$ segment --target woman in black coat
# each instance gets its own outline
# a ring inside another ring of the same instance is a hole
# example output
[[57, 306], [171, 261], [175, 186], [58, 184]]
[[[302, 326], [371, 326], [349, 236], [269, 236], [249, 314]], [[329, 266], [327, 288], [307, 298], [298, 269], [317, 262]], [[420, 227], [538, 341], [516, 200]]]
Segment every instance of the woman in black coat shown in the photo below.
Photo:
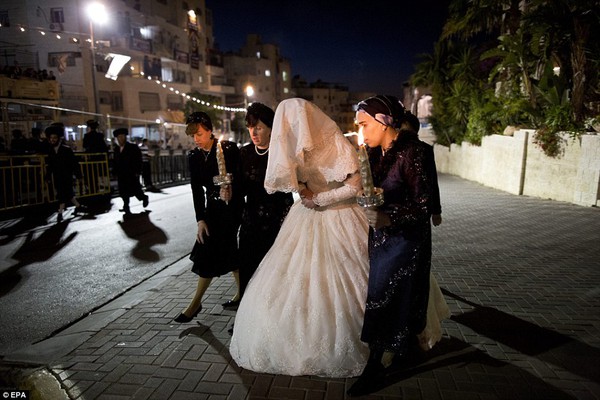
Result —
[[[202, 298], [213, 278], [233, 271], [237, 283], [240, 279], [237, 270], [237, 235], [240, 225], [243, 202], [241, 191], [237, 189], [240, 157], [239, 150], [235, 143], [228, 141], [217, 142], [212, 132], [213, 127], [209, 116], [203, 112], [194, 112], [187, 119], [186, 135], [193, 137], [197, 147], [189, 152], [188, 157], [194, 205], [198, 229], [195, 244], [189, 257], [193, 262], [192, 271], [199, 276], [197, 287], [194, 297], [188, 306], [174, 321], [182, 323], [191, 321], [202, 309]], [[220, 176], [219, 157], [221, 161], [221, 169], [225, 167], [227, 173], [231, 173], [232, 197], [226, 201], [222, 200], [221, 192], [226, 190], [226, 185], [219, 186], [214, 180], [215, 176]]]

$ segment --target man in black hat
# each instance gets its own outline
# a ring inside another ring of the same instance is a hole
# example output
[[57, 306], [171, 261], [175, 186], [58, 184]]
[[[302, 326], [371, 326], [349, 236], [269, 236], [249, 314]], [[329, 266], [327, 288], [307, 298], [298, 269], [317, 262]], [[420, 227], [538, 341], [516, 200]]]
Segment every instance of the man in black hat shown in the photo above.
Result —
[[104, 134], [98, 131], [99, 124], [97, 120], [91, 119], [86, 122], [89, 131], [83, 136], [83, 145], [85, 153], [94, 153], [85, 157], [84, 173], [85, 185], [86, 190], [93, 193], [98, 191], [101, 177], [106, 173], [109, 147], [106, 142]]
[[98, 121], [92, 119], [87, 121], [87, 126], [89, 130], [84, 136], [83, 141], [83, 146], [86, 153], [108, 153], [108, 147], [105, 141], [104, 133], [103, 134], [97, 130], [99, 126]]
[[46, 180], [50, 183], [52, 180], [56, 193], [56, 198], [59, 202], [59, 206], [57, 214], [57, 222], [63, 221], [63, 210], [69, 200], [75, 207], [75, 212], [84, 211], [82, 206], [75, 197], [73, 181], [73, 177], [81, 179], [82, 175], [78, 161], [72, 149], [63, 143], [64, 131], [64, 126], [60, 123], [53, 123], [45, 129], [45, 133], [48, 138], [51, 147], [48, 154], [47, 163], [47, 171]]
[[143, 192], [140, 181], [140, 175], [142, 171], [142, 155], [140, 149], [134, 144], [127, 141], [128, 132], [127, 128], [119, 128], [114, 131], [112, 135], [116, 138], [117, 142], [114, 148], [114, 155], [113, 168], [117, 177], [119, 194], [123, 201], [123, 208], [119, 211], [123, 211], [126, 214], [130, 214], [129, 201], [130, 197], [134, 196], [143, 203], [144, 208], [148, 206], [149, 200], [148, 196]]

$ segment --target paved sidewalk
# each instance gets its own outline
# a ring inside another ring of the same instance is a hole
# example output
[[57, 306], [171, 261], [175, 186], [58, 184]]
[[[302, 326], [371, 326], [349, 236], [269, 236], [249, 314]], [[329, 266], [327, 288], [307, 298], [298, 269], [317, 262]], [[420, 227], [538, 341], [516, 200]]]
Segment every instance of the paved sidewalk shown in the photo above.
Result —
[[[429, 360], [409, 373], [393, 376], [387, 388], [364, 399], [528, 399], [600, 399], [600, 225], [600, 210], [552, 201], [512, 195], [452, 176], [442, 175], [440, 179], [444, 222], [434, 229], [433, 270], [451, 308], [453, 318], [443, 322], [444, 338], [431, 353]], [[330, 379], [259, 374], [239, 369], [228, 355], [229, 337], [227, 330], [234, 321], [235, 311], [224, 311], [220, 304], [235, 293], [232, 276], [215, 279], [207, 294], [201, 314], [191, 324], [172, 324], [172, 319], [186, 306], [195, 288], [196, 276], [189, 271], [190, 263], [183, 255], [181, 260], [91, 315], [49, 339], [9, 355], [3, 362], [5, 371], [13, 363], [42, 368], [35, 371], [43, 381], [34, 385], [39, 392], [55, 385], [46, 399], [285, 399], [344, 399], [346, 390], [355, 379]]]

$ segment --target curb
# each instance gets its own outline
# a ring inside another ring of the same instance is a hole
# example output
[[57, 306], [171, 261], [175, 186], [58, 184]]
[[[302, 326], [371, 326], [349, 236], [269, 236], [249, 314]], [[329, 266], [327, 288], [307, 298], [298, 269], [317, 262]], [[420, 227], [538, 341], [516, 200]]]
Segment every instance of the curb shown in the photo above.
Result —
[[69, 400], [70, 398], [67, 393], [62, 387], [60, 382], [46, 367], [34, 367], [14, 364], [12, 365], [4, 365], [0, 366], [0, 386], [7, 389], [13, 389], [29, 391], [29, 400]]
[[82, 319], [67, 327], [53, 336], [42, 341], [4, 356], [0, 361], [0, 388], [11, 390], [29, 390], [29, 400], [70, 400], [69, 394], [62, 388], [60, 379], [55, 375], [49, 367], [54, 361], [68, 353], [88, 339], [95, 332], [100, 330], [127, 310], [139, 303], [155, 288], [161, 286], [164, 282], [184, 273], [188, 270], [190, 263], [186, 254], [154, 275], [123, 293]]

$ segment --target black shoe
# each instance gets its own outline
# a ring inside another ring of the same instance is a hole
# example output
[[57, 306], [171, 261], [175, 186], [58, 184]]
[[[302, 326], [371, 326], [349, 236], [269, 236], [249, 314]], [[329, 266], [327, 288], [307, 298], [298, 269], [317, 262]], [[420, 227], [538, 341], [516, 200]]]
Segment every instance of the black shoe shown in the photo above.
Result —
[[62, 212], [58, 212], [57, 217], [57, 222], [62, 222], [63, 220], [63, 216]]
[[146, 208], [149, 204], [149, 197], [146, 195], [143, 200], [143, 204], [142, 202], [144, 208]]
[[222, 304], [222, 307], [225, 309], [232, 309], [235, 308], [236, 310], [240, 303], [240, 300], [230, 300]]
[[87, 211], [87, 207], [83, 205], [81, 205], [76, 207], [75, 208], [74, 212], [75, 214], [80, 213], [86, 213]]
[[231, 336], [233, 333], [234, 329], [234, 325], [233, 323], [229, 329], [228, 328], [228, 332]]
[[382, 364], [378, 362], [368, 363], [361, 375], [348, 390], [346, 393], [349, 397], [357, 397], [362, 396], [376, 392], [384, 388], [385, 387], [386, 369]]
[[186, 323], [192, 321], [199, 313], [202, 309], [202, 304], [195, 313], [190, 317], [189, 317], [183, 313], [182, 313], [173, 320], [174, 322], [181, 323]]
[[127, 206], [119, 210], [119, 211], [124, 213], [127, 214], [131, 214], [130, 208]]

